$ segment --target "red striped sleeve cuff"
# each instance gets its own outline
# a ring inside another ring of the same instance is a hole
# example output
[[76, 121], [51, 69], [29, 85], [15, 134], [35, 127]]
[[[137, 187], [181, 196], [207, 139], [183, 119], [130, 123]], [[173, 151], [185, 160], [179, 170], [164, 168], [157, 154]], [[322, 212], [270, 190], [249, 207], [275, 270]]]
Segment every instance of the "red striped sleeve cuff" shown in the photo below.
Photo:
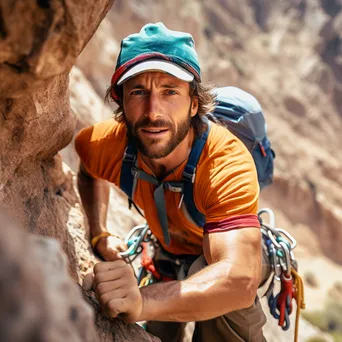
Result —
[[232, 216], [232, 217], [215, 222], [211, 222], [204, 225], [203, 230], [204, 228], [204, 233], [223, 232], [235, 229], [250, 227], [260, 228], [260, 223], [256, 214], [243, 214], [245, 215]]

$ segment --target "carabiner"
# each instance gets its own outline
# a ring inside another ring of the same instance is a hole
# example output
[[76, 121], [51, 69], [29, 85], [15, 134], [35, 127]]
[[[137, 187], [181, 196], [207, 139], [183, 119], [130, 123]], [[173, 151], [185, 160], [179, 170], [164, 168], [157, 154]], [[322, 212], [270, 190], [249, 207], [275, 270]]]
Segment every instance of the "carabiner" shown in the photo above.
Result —
[[281, 266], [278, 262], [275, 248], [272, 244], [271, 249], [273, 268], [275, 275], [275, 279], [278, 281], [282, 280], [281, 279], [281, 272], [282, 274]]
[[285, 257], [285, 263], [282, 263], [282, 265], [286, 275], [286, 277], [291, 279], [291, 269], [292, 265], [291, 264], [291, 260], [289, 248], [287, 244], [285, 242], [281, 241], [279, 243], [284, 253]]
[[276, 239], [279, 237], [280, 237], [280, 233], [278, 233], [277, 229], [271, 229], [268, 227], [269, 228], [267, 232], [268, 236], [274, 245], [279, 249], [281, 248], [279, 244]]
[[272, 228], [276, 227], [275, 226], [275, 216], [272, 210], [268, 208], [263, 208], [259, 210], [257, 214], [259, 218], [263, 213], [267, 213], [269, 217], [269, 226]]
[[289, 249], [293, 250], [296, 247], [297, 243], [296, 239], [288, 232], [286, 230], [279, 228], [277, 228], [277, 231], [281, 234], [285, 236], [291, 243], [291, 248]]
[[118, 254], [124, 258], [128, 258], [133, 255], [138, 254], [141, 252], [141, 248], [139, 251], [139, 248], [141, 244], [145, 239], [145, 237], [149, 229], [148, 223], [144, 223], [146, 224], [139, 225], [133, 228], [125, 238], [125, 242], [129, 247], [125, 252], [121, 252]]

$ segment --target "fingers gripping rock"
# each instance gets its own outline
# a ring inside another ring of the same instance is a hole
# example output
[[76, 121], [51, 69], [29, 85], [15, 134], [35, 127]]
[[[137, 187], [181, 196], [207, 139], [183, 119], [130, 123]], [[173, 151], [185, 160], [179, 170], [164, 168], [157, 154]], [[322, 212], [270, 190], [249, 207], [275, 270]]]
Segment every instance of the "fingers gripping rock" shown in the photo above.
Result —
[[139, 318], [142, 312], [142, 299], [138, 285], [131, 267], [121, 260], [116, 260], [118, 261], [97, 264], [94, 269], [94, 286], [97, 297], [103, 310], [106, 311], [109, 316], [116, 317], [120, 314], [124, 314], [123, 317], [127, 322], [136, 322]]
[[82, 288], [84, 291], [88, 291], [92, 289], [94, 277], [93, 273], [91, 273], [93, 272], [89, 273], [85, 276], [83, 281]]

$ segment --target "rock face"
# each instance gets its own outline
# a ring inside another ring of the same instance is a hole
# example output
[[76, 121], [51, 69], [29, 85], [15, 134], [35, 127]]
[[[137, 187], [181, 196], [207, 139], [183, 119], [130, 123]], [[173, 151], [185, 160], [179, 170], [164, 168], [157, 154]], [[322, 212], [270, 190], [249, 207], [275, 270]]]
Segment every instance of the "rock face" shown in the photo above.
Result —
[[[58, 193], [54, 193], [49, 186], [49, 172], [52, 156], [69, 143], [72, 137], [76, 122], [70, 111], [68, 84], [68, 74], [75, 60], [96, 29], [113, 2], [109, 0], [103, 0], [96, 3], [83, 4], [70, 1], [62, 3], [58, 1], [29, 1], [24, 4], [19, 1], [10, 2], [5, 1], [1, 2], [0, 74], [2, 81], [0, 87], [0, 120], [1, 124], [0, 147], [0, 200], [9, 207], [16, 208], [16, 215], [24, 226], [33, 232], [56, 236], [64, 219], [63, 217], [48, 219], [56, 211]], [[51, 227], [45, 228], [47, 222], [51, 222]]]
[[[159, 341], [134, 324], [128, 324], [119, 319], [114, 321], [99, 314], [100, 310], [92, 292], [83, 294], [89, 304], [85, 302], [80, 288], [70, 276], [67, 270], [68, 261], [58, 242], [54, 239], [29, 234], [19, 227], [1, 211], [0, 216], [0, 231], [2, 238], [0, 242], [0, 295], [2, 299], [0, 310], [0, 335], [1, 341], [12, 342], [33, 342], [56, 341], [90, 342], [103, 341]], [[69, 221], [72, 227], [70, 231], [78, 248], [80, 275], [94, 262], [94, 258], [89, 254], [90, 248], [85, 241], [81, 228], [76, 224], [77, 217], [81, 218], [80, 213], [73, 209]], [[97, 314], [95, 320], [94, 307]]]
[[15, 208], [15, 213], [22, 226], [35, 233], [57, 237], [66, 242], [62, 247], [75, 259], [75, 253], [65, 228], [68, 212], [59, 198], [63, 190], [51, 187], [50, 171], [55, 167], [53, 156], [71, 141], [76, 122], [70, 111], [68, 84], [68, 74], [76, 58], [92, 35], [111, 5], [113, 1], [101, 1], [94, 4], [77, 4], [70, 1], [63, 3], [56, 1], [29, 1], [24, 4], [19, 1], [10, 2], [2, 1], [1, 6], [0, 74], [2, 79], [0, 91], [0, 201], [8, 208]]
[[[1, 340], [12, 341], [97, 341], [97, 335], [104, 341], [122, 341], [128, 338], [132, 341], [156, 340], [136, 325], [128, 325], [118, 320], [109, 320], [99, 314], [95, 317], [98, 331], [96, 335], [89, 308], [81, 299], [77, 287], [67, 276], [65, 269], [69, 264], [69, 272], [77, 282], [82, 276], [79, 266], [85, 271], [94, 263], [82, 223], [75, 222], [75, 216], [82, 220], [70, 173], [63, 173], [61, 158], [55, 154], [71, 141], [76, 125], [76, 119], [70, 109], [68, 84], [70, 71], [76, 59], [97, 28], [112, 4], [114, 0], [85, 1], [33, 1], [0, 1], [0, 203], [16, 218], [23, 229], [32, 233], [57, 238], [71, 263], [65, 263], [63, 254], [52, 240], [41, 240], [37, 242], [43, 252], [36, 259], [44, 260], [44, 267], [40, 270], [30, 253], [32, 248], [25, 252], [25, 237], [3, 226], [1, 231], [6, 230], [5, 240], [11, 251], [6, 254], [1, 244], [1, 291], [5, 290], [7, 302], [1, 304]], [[84, 250], [76, 251], [81, 243], [89, 253], [84, 255]], [[65, 296], [60, 301], [57, 292]], [[12, 272], [13, 279], [5, 277]], [[26, 294], [21, 304], [21, 294]], [[79, 229], [79, 236], [72, 230]], [[60, 273], [60, 279], [55, 273]]]
[[0, 242], [0, 260], [1, 264], [0, 279], [0, 294], [2, 299], [0, 311], [0, 336], [2, 341], [12, 342], [47, 341], [97, 341], [95, 328], [93, 323], [94, 317], [93, 310], [84, 301], [80, 290], [67, 272], [67, 259], [56, 240], [37, 236], [31, 236], [20, 228], [1, 211], [1, 219], [0, 230], [2, 238]]

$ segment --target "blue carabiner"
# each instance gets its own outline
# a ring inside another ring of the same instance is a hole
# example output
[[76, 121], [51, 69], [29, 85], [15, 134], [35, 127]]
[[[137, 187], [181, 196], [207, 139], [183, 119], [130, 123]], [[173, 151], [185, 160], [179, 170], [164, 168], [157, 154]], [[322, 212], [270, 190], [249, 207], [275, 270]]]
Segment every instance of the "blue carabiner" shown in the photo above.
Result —
[[269, 302], [270, 312], [275, 319], [279, 319], [280, 317], [280, 316], [277, 312], [277, 304], [278, 298], [280, 293], [278, 293], [274, 298], [272, 294], [273, 300], [271, 301], [271, 305]]

